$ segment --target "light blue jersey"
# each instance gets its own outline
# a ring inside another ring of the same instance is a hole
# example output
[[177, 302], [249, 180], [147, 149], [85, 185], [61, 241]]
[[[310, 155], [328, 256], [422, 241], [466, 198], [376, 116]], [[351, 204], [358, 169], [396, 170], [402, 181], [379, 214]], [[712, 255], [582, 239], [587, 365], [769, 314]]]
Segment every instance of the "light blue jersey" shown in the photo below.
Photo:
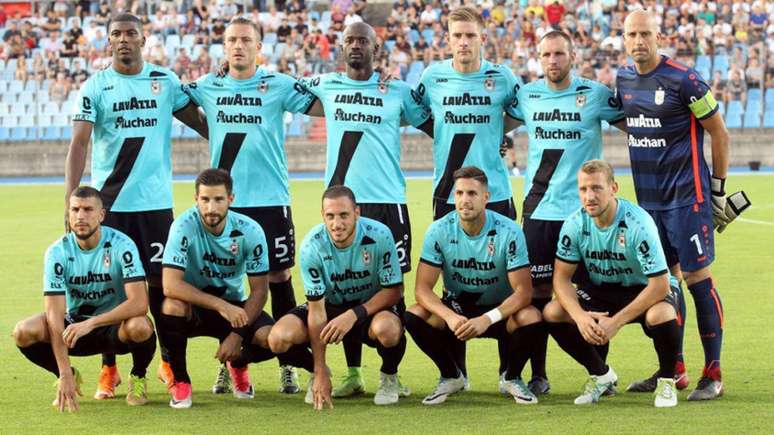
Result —
[[467, 235], [460, 225], [458, 212], [452, 212], [431, 224], [425, 235], [420, 261], [443, 270], [444, 289], [452, 299], [462, 297], [465, 293], [478, 295], [475, 304], [482, 306], [498, 305], [513, 293], [508, 277], [509, 272], [529, 266], [529, 262], [524, 234], [520, 227], [509, 218], [487, 209], [485, 223], [480, 233], [473, 237]]
[[400, 125], [402, 120], [414, 126], [420, 126], [430, 118], [429, 110], [413, 97], [410, 87], [405, 82], [393, 80], [383, 83], [379, 81], [379, 75], [375, 73], [366, 81], [353, 80], [343, 73], [329, 73], [313, 79], [307, 83], [309, 89], [321, 102], [324, 108], [327, 132], [327, 158], [325, 176], [326, 186], [345, 185], [352, 189], [359, 203], [378, 203], [401, 204], [406, 203], [405, 188], [405, 179], [400, 167]]
[[319, 300], [324, 297], [328, 304], [339, 305], [350, 303], [363, 303], [383, 288], [396, 286], [402, 284], [402, 275], [395, 245], [389, 228], [383, 224], [368, 218], [360, 217], [357, 223], [356, 232], [353, 243], [347, 248], [339, 249], [332, 242], [324, 224], [317, 225], [307, 234], [302, 243], [300, 256], [301, 272], [306, 296], [310, 300]]
[[[583, 208], [576, 211], [563, 223], [556, 254], [557, 258], [568, 263], [583, 263], [593, 285], [615, 284], [627, 287], [647, 285], [648, 278], [668, 273], [668, 268], [656, 226], [651, 216], [642, 208], [618, 197], [618, 208], [612, 224], [605, 228], [599, 228]], [[677, 281], [670, 276], [672, 286], [677, 286]]]
[[476, 166], [485, 172], [489, 180], [490, 202], [497, 202], [512, 199], [512, 191], [506, 167], [499, 154], [499, 148], [503, 140], [504, 126], [503, 112], [513, 116], [511, 105], [522, 80], [516, 78], [509, 68], [482, 60], [481, 67], [477, 72], [462, 74], [453, 69], [451, 59], [430, 65], [423, 73], [416, 92], [424, 105], [430, 108], [434, 119], [434, 142], [433, 146], [434, 164], [433, 197], [453, 204], [453, 172], [464, 166]]
[[200, 290], [229, 301], [245, 301], [247, 297], [244, 286], [244, 275], [257, 276], [268, 273], [268, 257], [265, 235], [260, 225], [247, 216], [231, 211], [227, 213], [225, 226], [220, 236], [213, 235], [204, 228], [198, 208], [194, 206], [186, 211], [173, 222], [163, 257], [163, 266], [185, 271], [183, 280]]
[[562, 221], [581, 206], [578, 194], [577, 173], [583, 163], [589, 160], [602, 158], [602, 143], [601, 124], [603, 120], [612, 123], [622, 120], [624, 116], [612, 91], [598, 82], [574, 76], [568, 88], [557, 92], [548, 87], [545, 79], [529, 83], [519, 89], [514, 107], [514, 117], [526, 125], [529, 139], [523, 215], [538, 220]]
[[116, 212], [134, 212], [173, 208], [172, 191], [171, 134], [173, 113], [185, 108], [191, 101], [183, 91], [178, 77], [168, 69], [145, 62], [140, 74], [130, 76], [121, 74], [110, 68], [96, 73], [86, 81], [81, 89], [73, 117], [73, 121], [85, 121], [93, 124], [91, 170], [92, 186], [100, 190], [105, 207]]
[[315, 99], [304, 86], [291, 77], [284, 74], [270, 72], [258, 67], [254, 76], [245, 80], [237, 80], [229, 75], [219, 78], [210, 73], [185, 87], [192, 100], [205, 111], [209, 130], [210, 165], [229, 171], [233, 179], [234, 207], [290, 206], [287, 161], [285, 150], [285, 128], [283, 119], [285, 112], [305, 113]]
[[129, 237], [119, 231], [106, 226], [101, 226], [101, 236], [98, 245], [90, 250], [83, 250], [77, 243], [76, 237], [72, 231], [50, 246], [46, 252], [44, 266], [44, 296], [65, 295], [67, 314], [74, 321], [99, 315], [110, 311], [127, 300], [124, 283], [145, 280], [145, 273], [135, 244]]

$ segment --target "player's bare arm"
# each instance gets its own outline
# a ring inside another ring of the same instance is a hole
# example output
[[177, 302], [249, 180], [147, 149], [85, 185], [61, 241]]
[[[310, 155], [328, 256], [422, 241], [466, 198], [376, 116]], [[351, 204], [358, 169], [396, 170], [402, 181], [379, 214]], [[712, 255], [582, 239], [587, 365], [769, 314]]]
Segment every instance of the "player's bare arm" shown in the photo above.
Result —
[[726, 177], [729, 164], [730, 145], [730, 137], [724, 121], [720, 112], [718, 112], [706, 119], [699, 121], [702, 126], [709, 134], [711, 138], [712, 160], [712, 169], [714, 177], [722, 178]]
[[74, 121], [73, 126], [73, 131], [66, 158], [65, 173], [65, 222], [67, 222], [67, 210], [69, 206], [69, 197], [73, 190], [80, 184], [81, 178], [85, 168], [89, 144], [93, 128], [93, 123], [86, 121]]
[[[248, 283], [250, 287], [250, 294], [244, 305], [244, 310], [247, 316], [247, 325], [251, 325], [258, 317], [262, 311], [268, 298], [268, 280], [267, 275], [261, 275], [259, 276], [248, 276]], [[244, 340], [252, 340], [252, 337], [245, 337], [238, 331], [232, 331], [221, 344], [216, 353], [215, 357], [223, 363], [234, 359], [239, 356]]]
[[605, 341], [611, 340], [620, 328], [646, 312], [648, 309], [664, 299], [670, 291], [669, 280], [669, 275], [666, 271], [661, 275], [653, 277], [649, 277], [647, 286], [643, 289], [633, 301], [617, 313], [612, 317], [606, 317], [599, 319], [599, 325], [603, 328], [605, 335]]
[[67, 348], [73, 348], [76, 344], [79, 338], [87, 335], [95, 329], [104, 326], [117, 324], [134, 317], [146, 316], [148, 309], [148, 298], [146, 282], [142, 280], [125, 283], [124, 288], [126, 295], [126, 300], [111, 310], [97, 316], [89, 318], [83, 321], [70, 324], [62, 333], [62, 337]]
[[65, 295], [53, 295], [44, 297], [46, 321], [49, 331], [52, 349], [54, 353], [59, 371], [59, 378], [57, 396], [59, 411], [61, 412], [67, 409], [71, 412], [77, 411], [79, 407], [77, 399], [77, 395], [82, 395], [77, 387], [69, 358], [69, 353], [62, 336], [64, 329], [64, 320], [66, 309]]
[[571, 280], [577, 268], [576, 264], [569, 263], [556, 259], [554, 265], [554, 272], [553, 283], [554, 291], [561, 306], [576, 325], [584, 339], [588, 342], [595, 345], [600, 345], [606, 342], [602, 328], [596, 322], [595, 318], [608, 313], [591, 313], [584, 310], [577, 301], [577, 294]]
[[417, 267], [415, 293], [415, 297], [418, 304], [436, 316], [444, 320], [452, 331], [456, 331], [458, 327], [464, 323], [467, 319], [466, 317], [459, 315], [449, 308], [445, 306], [439, 297], [432, 291], [437, 282], [441, 272], [441, 268], [432, 266], [421, 261]]
[[181, 301], [208, 309], [216, 311], [228, 321], [233, 328], [240, 328], [248, 324], [248, 319], [247, 314], [244, 309], [215, 296], [206, 293], [184, 281], [184, 271], [177, 269], [168, 267], [164, 267], [162, 274], [162, 282], [165, 297], [181, 300]]
[[327, 322], [327, 315], [325, 309], [325, 300], [322, 298], [318, 300], [308, 302], [308, 322], [309, 336], [314, 363], [313, 403], [316, 410], [323, 410], [327, 402], [332, 410], [333, 406], [331, 397], [332, 387], [330, 376], [328, 371], [325, 357], [326, 345], [321, 336], [324, 327]]
[[198, 108], [195, 104], [191, 103], [179, 110], [173, 113], [174, 117], [190, 128], [196, 131], [203, 139], [208, 139], [208, 126], [204, 112]]

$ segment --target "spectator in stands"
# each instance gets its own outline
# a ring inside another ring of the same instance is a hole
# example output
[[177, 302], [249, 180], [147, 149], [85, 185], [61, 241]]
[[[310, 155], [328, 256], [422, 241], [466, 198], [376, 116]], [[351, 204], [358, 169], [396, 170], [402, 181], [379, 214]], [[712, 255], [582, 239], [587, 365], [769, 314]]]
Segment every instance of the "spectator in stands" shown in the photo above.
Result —
[[733, 66], [729, 74], [729, 79], [727, 83], [726, 102], [727, 106], [730, 101], [741, 101], [743, 106], [746, 105], [747, 93], [747, 86], [740, 70]]
[[15, 36], [21, 36], [21, 32], [18, 27], [18, 23], [14, 20], [10, 20], [12, 21], [8, 21], [8, 27], [3, 35], [3, 41], [7, 43]]
[[182, 76], [188, 72], [192, 61], [188, 54], [186, 47], [180, 47], [179, 49], [172, 69], [178, 76]]
[[56, 75], [56, 80], [50, 85], [49, 90], [49, 99], [54, 102], [61, 103], [67, 100], [70, 90], [70, 84], [65, 73], [66, 72], [58, 72]]
[[226, 27], [222, 19], [218, 18], [213, 25], [211, 29], [210, 36], [210, 44], [223, 44], [225, 29]]
[[760, 62], [757, 56], [750, 56], [749, 63], [745, 71], [745, 75], [748, 88], [758, 88], [762, 85], [763, 79], [763, 67]]
[[72, 65], [72, 70], [69, 77], [72, 83], [72, 87], [75, 89], [80, 89], [81, 85], [88, 79], [89, 73], [83, 68], [81, 59], [74, 59]]
[[289, 24], [287, 17], [282, 17], [280, 21], [280, 25], [276, 29], [277, 41], [281, 43], [288, 43], [288, 38], [291, 32], [292, 28]]
[[0, 28], [5, 26], [7, 22], [7, 14], [5, 10], [4, 6], [0, 5]]
[[436, 12], [433, 8], [432, 4], [428, 3], [425, 7], [420, 16], [420, 23], [428, 26], [432, 26], [440, 18]]
[[48, 32], [61, 31], [62, 29], [62, 24], [60, 20], [56, 15], [53, 9], [49, 9], [46, 14], [46, 20], [39, 25], [44, 31]]
[[22, 57], [26, 56], [27, 47], [22, 40], [21, 35], [16, 34], [7, 42], [8, 58], [15, 58]]
[[205, 1], [201, 0], [193, 0], [193, 3], [191, 7], [191, 10], [196, 18], [198, 19], [200, 23], [204, 23], [208, 22], [210, 16], [209, 9]]
[[563, 5], [558, 0], [554, 0], [552, 3], [545, 7], [545, 12], [548, 22], [554, 29], [558, 30], [561, 22], [565, 13], [565, 9]]
[[38, 41], [40, 38], [38, 34], [33, 27], [31, 22], [29, 20], [25, 20], [22, 24], [21, 31], [21, 37], [28, 50], [34, 49], [38, 47]]
[[63, 58], [72, 58], [78, 55], [77, 40], [68, 32], [63, 36], [62, 44], [60, 49], [59, 56]]
[[389, 59], [390, 63], [395, 63], [399, 72], [399, 76], [401, 80], [405, 80], [408, 72], [409, 65], [411, 62], [411, 58], [408, 53], [402, 50], [396, 45], [393, 48], [390, 53]]
[[16, 69], [14, 73], [14, 80], [25, 82], [29, 79], [28, 74], [26, 60], [25, 56], [22, 55], [17, 57]]
[[614, 84], [616, 75], [616, 71], [611, 68], [610, 63], [606, 61], [596, 74], [596, 80], [608, 87], [612, 89]]
[[711, 84], [711, 90], [713, 95], [721, 96], [721, 98], [725, 99], [727, 85], [727, 81], [723, 79], [723, 75], [721, 71], [715, 71], [714, 74], [713, 80]]

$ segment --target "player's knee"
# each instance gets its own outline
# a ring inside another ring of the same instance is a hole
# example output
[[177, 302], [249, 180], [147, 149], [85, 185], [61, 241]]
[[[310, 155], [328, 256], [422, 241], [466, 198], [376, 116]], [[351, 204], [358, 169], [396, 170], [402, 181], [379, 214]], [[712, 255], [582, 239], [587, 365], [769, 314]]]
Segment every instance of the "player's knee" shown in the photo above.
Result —
[[268, 333], [267, 340], [268, 346], [274, 354], [280, 354], [288, 351], [292, 344], [292, 336], [287, 328], [279, 324], [275, 324]]
[[690, 286], [698, 282], [702, 281], [706, 279], [711, 278], [711, 275], [709, 267], [705, 267], [696, 271], [682, 271], [683, 280], [685, 281], [686, 285]]
[[399, 321], [394, 315], [394, 319], [382, 318], [377, 321], [372, 322], [371, 328], [372, 336], [383, 346], [388, 348], [396, 346], [400, 342], [403, 330]]
[[268, 272], [268, 279], [270, 283], [280, 283], [288, 281], [291, 277], [290, 269], [282, 269], [284, 270], [272, 271]]
[[647, 310], [645, 317], [646, 325], [651, 326], [661, 324], [667, 322], [676, 318], [676, 313], [672, 305], [665, 302], [659, 302]]
[[182, 301], [168, 297], [163, 300], [162, 305], [162, 314], [180, 317], [186, 315], [186, 304]]
[[559, 302], [554, 300], [547, 304], [543, 310], [542, 317], [546, 322], [556, 323], [561, 322], [564, 320], [566, 314], [564, 310]]
[[252, 344], [257, 345], [263, 348], [270, 348], [268, 338], [270, 334], [272, 327], [271, 325], [267, 325], [258, 329], [254, 334], [252, 340]]
[[528, 306], [516, 312], [514, 315], [516, 323], [519, 327], [521, 327], [533, 324], [540, 322], [543, 319], [539, 310], [533, 306]]
[[27, 347], [38, 342], [44, 341], [48, 325], [45, 315], [41, 315], [39, 319], [29, 318], [17, 322], [13, 330], [12, 335], [16, 345], [19, 347]]
[[153, 328], [148, 318], [144, 316], [132, 317], [125, 322], [125, 330], [130, 341], [137, 343], [143, 342], [149, 339], [153, 333]]

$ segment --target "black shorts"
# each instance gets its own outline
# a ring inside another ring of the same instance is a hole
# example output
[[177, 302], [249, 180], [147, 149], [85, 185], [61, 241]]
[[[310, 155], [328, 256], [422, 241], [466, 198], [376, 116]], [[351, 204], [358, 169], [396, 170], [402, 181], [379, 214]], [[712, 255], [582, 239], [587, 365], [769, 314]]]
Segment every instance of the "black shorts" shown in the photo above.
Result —
[[294, 266], [295, 250], [295, 233], [291, 210], [290, 206], [269, 206], [265, 207], [254, 207], [238, 208], [232, 207], [231, 210], [248, 216], [258, 223], [263, 228], [268, 246], [269, 264], [269, 271], [275, 272], [289, 269]]
[[[499, 305], [494, 305], [480, 306], [464, 300], [456, 299], [445, 296], [441, 299], [445, 305], [456, 313], [469, 319], [480, 316], [497, 307]], [[508, 336], [507, 329], [507, 321], [504, 319], [492, 325], [482, 334], [477, 337], [482, 338], [504, 339]], [[454, 336], [453, 332], [446, 325], [445, 330]]]
[[373, 219], [386, 225], [391, 231], [395, 243], [402, 274], [408, 273], [411, 269], [411, 229], [407, 204], [366, 203], [364, 204], [359, 204], [361, 216]]
[[[103, 353], [120, 354], [125, 354], [129, 352], [128, 345], [120, 341], [119, 336], [120, 323], [118, 324], [108, 325], [96, 328], [86, 335], [79, 338], [73, 348], [68, 349], [68, 354], [72, 356], [89, 356]], [[66, 328], [71, 324], [84, 319], [73, 319], [69, 316], [65, 316], [64, 327]]]
[[172, 209], [136, 212], [116, 212], [108, 211], [102, 224], [120, 231], [127, 235], [136, 244], [146, 276], [155, 276], [160, 277], [162, 273], [162, 261], [165, 245], [167, 241], [170, 227], [174, 219]]
[[[495, 202], [489, 202], [486, 207], [488, 209], [494, 211], [515, 221], [517, 216], [515, 206], [512, 198]], [[455, 211], [455, 204], [449, 204], [445, 201], [441, 199], [433, 198], [433, 221], [438, 220], [450, 212]]]
[[[345, 336], [343, 340], [349, 342], [356, 342], [363, 343], [371, 347], [375, 347], [377, 342], [369, 337], [368, 330], [376, 313], [361, 321], [357, 322], [353, 327]], [[326, 303], [325, 306], [327, 319], [330, 320], [342, 314], [348, 310], [360, 304], [358, 303], [335, 305]], [[308, 326], [308, 302], [291, 309], [287, 314], [292, 314], [300, 318], [305, 326]], [[399, 303], [381, 311], [387, 311], [397, 316], [402, 326], [405, 312], [405, 303], [402, 298]]]
[[[186, 334], [188, 338], [204, 336], [216, 338], [220, 341], [224, 340], [233, 330], [229, 322], [216, 311], [207, 309], [199, 306], [191, 305], [191, 317], [186, 323]], [[248, 329], [250, 338], [254, 335], [257, 330], [264, 326], [273, 325], [274, 321], [272, 317], [263, 310], [253, 323], [249, 325]], [[245, 303], [239, 302], [227, 301], [230, 303], [242, 307]]]
[[563, 222], [559, 221], [536, 220], [529, 217], [523, 216], [522, 221], [522, 225], [525, 236], [530, 264], [530, 268], [533, 286], [540, 284], [552, 282], [554, 261], [556, 257], [557, 246]]
[[[605, 312], [611, 317], [617, 313], [632, 302], [646, 286], [637, 286], [627, 287], [611, 284], [607, 284], [600, 286], [595, 286], [588, 284], [579, 284], [576, 290], [580, 306], [586, 311]], [[672, 306], [676, 312], [679, 312], [678, 302], [679, 298], [680, 288], [671, 286], [669, 292], [663, 300]], [[632, 321], [632, 323], [642, 323], [645, 319], [645, 313]]]

